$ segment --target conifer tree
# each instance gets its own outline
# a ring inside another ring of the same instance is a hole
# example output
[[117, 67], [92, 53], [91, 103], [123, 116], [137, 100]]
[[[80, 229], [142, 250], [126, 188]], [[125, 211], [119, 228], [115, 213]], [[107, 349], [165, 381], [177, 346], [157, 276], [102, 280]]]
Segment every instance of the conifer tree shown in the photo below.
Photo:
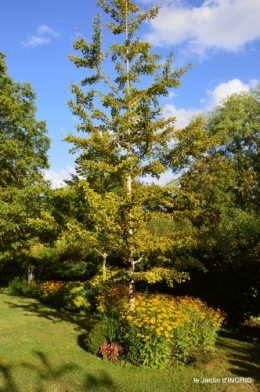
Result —
[[[71, 84], [71, 90], [77, 99], [68, 101], [73, 114], [80, 118], [81, 122], [77, 127], [81, 136], [69, 135], [64, 139], [73, 144], [72, 153], [80, 150], [80, 154], [76, 161], [76, 171], [84, 179], [77, 182], [77, 186], [84, 186], [87, 204], [91, 206], [96, 224], [96, 231], [100, 234], [103, 229], [106, 246], [119, 252], [129, 269], [129, 299], [132, 308], [135, 300], [135, 266], [145, 258], [152, 251], [158, 252], [158, 260], [163, 260], [163, 255], [170, 245], [168, 237], [158, 238], [149, 233], [147, 225], [151, 219], [156, 219], [155, 213], [146, 208], [147, 203], [152, 200], [159, 204], [162, 193], [157, 186], [140, 186], [137, 181], [148, 175], [157, 178], [167, 170], [166, 156], [174, 135], [175, 118], [164, 118], [160, 98], [168, 96], [169, 89], [181, 87], [180, 78], [189, 70], [190, 65], [173, 71], [173, 52], [164, 61], [159, 54], [152, 53], [152, 45], [141, 40], [136, 34], [141, 24], [156, 17], [159, 11], [159, 6], [153, 6], [143, 13], [138, 5], [129, 0], [97, 0], [97, 4], [111, 17], [110, 21], [105, 24], [112, 34], [118, 37], [118, 43], [113, 43], [105, 54], [102, 47], [102, 32], [101, 15], [97, 14], [93, 22], [93, 38], [91, 43], [87, 43], [83, 37], [79, 37], [73, 44], [74, 48], [81, 52], [82, 56], [69, 55], [70, 60], [79, 68], [85, 68], [90, 71], [80, 85]], [[154, 274], [149, 271], [150, 278], [155, 281], [169, 275], [179, 281], [186, 275], [173, 269], [169, 270], [158, 268], [153, 270]], [[114, 64], [115, 78], [105, 72], [104, 63], [110, 59]], [[102, 196], [97, 187], [94, 178], [102, 182]], [[98, 243], [103, 242], [101, 236]], [[107, 253], [105, 248], [101, 253]], [[110, 246], [108, 241], [111, 237]]]

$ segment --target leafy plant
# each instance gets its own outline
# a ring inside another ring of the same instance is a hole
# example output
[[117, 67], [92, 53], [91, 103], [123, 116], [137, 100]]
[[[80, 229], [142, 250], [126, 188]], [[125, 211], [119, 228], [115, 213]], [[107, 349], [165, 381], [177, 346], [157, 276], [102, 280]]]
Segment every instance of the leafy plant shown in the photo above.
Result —
[[158, 368], [166, 367], [170, 362], [172, 350], [171, 344], [165, 339], [161, 338], [161, 339], [156, 336], [152, 336], [147, 338], [149, 339], [144, 338], [144, 344], [141, 350], [140, 355], [140, 361], [143, 365], [147, 365], [151, 367], [160, 367]]
[[118, 360], [121, 352], [122, 352], [123, 349], [117, 343], [113, 344], [107, 344], [105, 343], [101, 345], [100, 348], [99, 352], [103, 358], [107, 358], [109, 361], [114, 362]]
[[17, 277], [10, 281], [8, 285], [8, 289], [6, 290], [7, 294], [12, 295], [22, 296], [29, 297], [34, 297], [35, 295], [34, 291], [32, 286], [28, 284], [27, 280]]
[[47, 282], [39, 283], [32, 285], [32, 288], [39, 298], [45, 303], [53, 307], [58, 308], [58, 309], [63, 307], [64, 305], [64, 290], [65, 284], [64, 282], [46, 281]]
[[123, 358], [128, 362], [133, 364], [133, 365], [137, 366], [141, 365], [140, 355], [143, 348], [144, 344], [143, 340], [138, 336], [137, 335], [138, 331], [135, 327], [128, 323], [125, 323], [122, 329], [120, 342], [123, 347], [124, 350], [122, 354]]
[[90, 304], [88, 300], [87, 295], [88, 294], [85, 286], [84, 283], [80, 282], [70, 282], [65, 284], [63, 291], [63, 307], [68, 310], [70, 311], [77, 312], [83, 312], [89, 309], [90, 308]]
[[101, 345], [105, 343], [109, 343], [108, 340], [108, 334], [107, 336], [108, 331], [108, 327], [106, 321], [103, 320], [97, 323], [96, 323], [92, 329], [88, 334], [85, 340], [85, 343], [87, 350], [93, 354], [97, 355], [99, 353], [100, 347]]

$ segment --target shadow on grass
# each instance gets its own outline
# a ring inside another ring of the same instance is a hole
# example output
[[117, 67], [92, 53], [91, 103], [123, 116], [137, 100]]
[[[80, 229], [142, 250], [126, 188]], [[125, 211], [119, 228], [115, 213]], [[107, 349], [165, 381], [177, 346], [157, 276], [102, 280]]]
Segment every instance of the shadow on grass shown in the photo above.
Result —
[[79, 347], [80, 347], [84, 350], [86, 350], [86, 346], [85, 341], [87, 334], [85, 333], [78, 335], [77, 343]]
[[19, 308], [25, 310], [25, 316], [37, 316], [51, 321], [54, 323], [58, 323], [64, 321], [70, 322], [75, 325], [75, 330], [81, 332], [85, 332], [91, 328], [95, 322], [101, 318], [91, 313], [83, 314], [85, 315], [70, 312], [65, 310], [58, 310], [53, 308], [49, 308], [48, 305], [43, 304], [34, 299], [27, 300], [30, 302], [25, 303], [26, 299], [27, 298], [23, 298], [23, 304], [19, 304], [6, 301], [4, 302], [12, 308]]
[[255, 381], [259, 383], [260, 381], [260, 346], [251, 344], [250, 341], [251, 341], [249, 337], [236, 332], [227, 331], [223, 330], [224, 331], [220, 331], [216, 346], [220, 348], [225, 349], [227, 353], [227, 359], [231, 367], [228, 370], [236, 376], [239, 377], [251, 377]]
[[76, 385], [71, 378], [71, 383], [69, 386], [68, 379], [69, 373], [75, 370], [80, 370], [79, 366], [75, 364], [67, 364], [55, 367], [51, 365], [51, 363], [48, 358], [43, 352], [38, 351], [33, 353], [40, 362], [40, 366], [26, 362], [14, 365], [5, 365], [0, 363], [0, 381], [4, 380], [0, 386], [0, 392], [25, 392], [27, 387], [23, 384], [21, 386], [22, 380], [17, 380], [17, 371], [19, 370], [23, 372], [26, 370], [30, 372], [30, 379], [34, 378], [36, 385], [29, 387], [30, 392], [64, 392], [75, 391], [79, 392], [104, 390], [108, 391], [119, 392], [117, 387], [114, 384], [110, 376], [104, 370], [100, 370], [93, 375], [92, 373], [83, 373], [83, 381], [79, 381]]

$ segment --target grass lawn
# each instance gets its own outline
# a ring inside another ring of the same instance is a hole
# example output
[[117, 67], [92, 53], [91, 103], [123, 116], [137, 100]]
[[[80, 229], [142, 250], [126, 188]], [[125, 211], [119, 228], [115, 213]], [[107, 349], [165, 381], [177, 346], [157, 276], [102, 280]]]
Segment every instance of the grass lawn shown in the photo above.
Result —
[[[231, 391], [245, 391], [260, 392], [260, 345], [253, 345], [241, 337], [226, 331], [221, 331], [214, 354], [212, 358], [201, 358], [198, 362], [188, 366], [180, 366], [174, 367], [169, 370], [158, 370], [147, 368], [139, 368], [129, 365], [112, 364], [95, 357], [85, 351], [82, 344], [86, 331], [94, 320], [90, 316], [77, 316], [53, 310], [32, 299], [8, 296], [0, 293], [0, 392], [71, 392], [75, 391], [122, 392], [171, 392], [212, 391], [218, 392]], [[224, 377], [249, 377], [253, 379], [252, 383], [241, 383], [221, 382]], [[194, 383], [194, 378], [201, 379], [215, 378], [215, 383]]]

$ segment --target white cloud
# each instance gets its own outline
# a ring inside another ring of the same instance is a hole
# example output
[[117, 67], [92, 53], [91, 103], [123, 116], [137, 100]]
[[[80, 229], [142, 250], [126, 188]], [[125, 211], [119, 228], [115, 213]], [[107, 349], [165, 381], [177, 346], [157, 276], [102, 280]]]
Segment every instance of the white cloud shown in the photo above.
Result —
[[37, 31], [38, 35], [43, 35], [47, 34], [51, 35], [55, 37], [59, 37], [59, 34], [52, 29], [46, 25], [42, 25], [38, 27]]
[[214, 107], [218, 105], [226, 98], [230, 95], [234, 94], [238, 94], [242, 92], [248, 91], [250, 88], [254, 88], [260, 82], [256, 79], [251, 79], [248, 84], [244, 84], [241, 80], [237, 79], [233, 79], [225, 83], [221, 83], [213, 90], [207, 90], [208, 100], [207, 109], [209, 110], [214, 109]]
[[213, 90], [206, 90], [206, 97], [200, 99], [200, 103], [204, 103], [204, 107], [201, 109], [192, 108], [188, 109], [181, 108], [179, 109], [173, 104], [164, 104], [164, 116], [167, 118], [172, 117], [176, 117], [176, 123], [175, 125], [177, 129], [181, 129], [188, 125], [193, 116], [197, 116], [201, 113], [213, 110], [218, 105], [229, 96], [236, 93], [237, 94], [250, 90], [250, 88], [255, 88], [260, 82], [256, 79], [251, 79], [248, 83], [244, 83], [238, 79], [232, 79], [232, 80], [218, 84]]
[[58, 188], [60, 188], [66, 185], [63, 181], [64, 180], [69, 179], [71, 178], [70, 174], [76, 174], [75, 167], [69, 166], [68, 165], [65, 169], [61, 169], [61, 170], [57, 172], [52, 170], [46, 170], [44, 173], [44, 178], [47, 180], [51, 181], [51, 184], [53, 189]]
[[178, 109], [172, 104], [168, 104], [164, 105], [164, 114], [165, 118], [174, 117], [176, 117], [176, 121], [175, 126], [178, 129], [185, 128], [183, 127], [187, 126], [193, 116], [199, 115], [202, 111], [201, 109], [183, 109], [185, 108]]
[[260, 0], [207, 0], [199, 7], [193, 7], [185, 5], [181, 1], [175, 0], [169, 0], [162, 7], [157, 18], [150, 22], [152, 30], [145, 38], [154, 44], [161, 45], [172, 45], [185, 44], [187, 51], [196, 53], [203, 56], [207, 50], [216, 49], [221, 49], [235, 52], [239, 50], [247, 43], [260, 38], [260, 25], [258, 16], [260, 13]]
[[49, 37], [30, 36], [29, 36], [28, 37], [26, 42], [22, 42], [23, 46], [28, 47], [33, 47], [47, 43], [50, 43], [51, 41]]
[[33, 47], [38, 46], [43, 44], [47, 44], [51, 42], [51, 40], [50, 36], [55, 37], [59, 37], [59, 34], [49, 27], [50, 26], [44, 25], [42, 25], [38, 27], [36, 35], [29, 35], [27, 36], [27, 40], [21, 42], [24, 47]]
[[156, 178], [149, 176], [143, 177], [141, 180], [144, 184], [148, 184], [149, 185], [153, 183], [157, 185], [165, 185], [169, 182], [177, 178], [177, 176], [172, 173], [173, 172], [169, 170], [163, 173], [162, 173], [158, 181]]

